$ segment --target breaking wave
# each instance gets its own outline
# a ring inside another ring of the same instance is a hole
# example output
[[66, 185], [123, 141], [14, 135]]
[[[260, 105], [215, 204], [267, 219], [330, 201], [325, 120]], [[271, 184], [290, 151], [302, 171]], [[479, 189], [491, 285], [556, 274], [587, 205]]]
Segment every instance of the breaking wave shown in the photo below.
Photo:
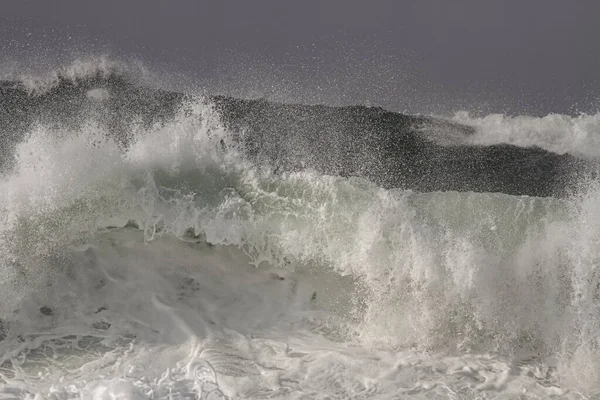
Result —
[[[290, 398], [296, 396], [373, 397], [397, 394], [443, 397], [455, 392], [471, 398], [485, 392], [540, 396], [593, 393], [599, 389], [600, 277], [598, 273], [600, 230], [599, 186], [589, 181], [580, 193], [566, 198], [517, 196], [500, 193], [442, 191], [420, 192], [398, 188], [384, 188], [362, 177], [326, 175], [312, 168], [281, 171], [248, 155], [210, 98], [187, 96], [170, 117], [151, 124], [134, 118], [127, 127], [126, 144], [111, 132], [112, 127], [90, 105], [76, 125], [50, 114], [28, 126], [11, 148], [13, 161], [0, 180], [0, 394], [4, 396], [124, 396], [128, 398], [166, 398], [174, 393], [208, 398], [245, 397]], [[512, 118], [491, 116], [476, 120], [459, 115], [459, 122], [478, 127], [472, 143], [509, 142], [524, 146], [536, 145], [557, 152], [593, 152], [592, 146], [568, 139], [585, 127], [592, 142], [595, 117]], [[103, 87], [86, 87], [84, 102], [94, 105], [115, 100]], [[494, 139], [485, 138], [491, 125], [500, 126]], [[551, 129], [560, 140], [542, 136], [543, 129]]]
[[479, 145], [491, 145], [501, 143], [512, 144], [522, 147], [529, 147], [536, 146], [555, 153], [562, 154], [568, 153], [578, 156], [597, 159], [600, 154], [600, 114], [572, 116], [557, 114], [550, 114], [543, 117], [521, 116], [509, 116], [501, 114], [492, 114], [478, 118], [471, 118], [467, 112], [461, 112], [454, 115], [453, 121], [476, 128], [476, 133], [467, 143]]

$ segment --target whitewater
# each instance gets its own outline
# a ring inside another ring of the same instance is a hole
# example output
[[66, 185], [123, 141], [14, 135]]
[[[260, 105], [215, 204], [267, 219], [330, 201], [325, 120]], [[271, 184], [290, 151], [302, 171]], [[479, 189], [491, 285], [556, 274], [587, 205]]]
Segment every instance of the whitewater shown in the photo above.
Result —
[[[420, 191], [403, 188], [386, 188], [360, 176], [325, 174], [310, 166], [283, 170], [248, 155], [210, 97], [188, 95], [170, 116], [149, 124], [132, 115], [119, 141], [104, 117], [107, 106], [118, 100], [105, 86], [81, 84], [85, 77], [108, 74], [105, 66], [96, 64], [59, 71], [81, 95], [54, 113], [36, 116], [13, 143], [6, 139], [20, 121], [3, 121], [3, 172], [0, 179], [0, 399], [368, 399], [595, 398], [600, 392], [600, 185], [588, 175], [572, 175], [577, 188], [567, 196], [540, 197], [471, 191]], [[499, 115], [476, 118], [462, 112], [449, 120], [474, 129], [474, 135], [460, 139], [463, 147], [505, 143], [592, 159], [598, 157], [599, 116], [512, 117]], [[20, 80], [28, 96], [59, 96], [56, 80]], [[439, 128], [431, 140], [440, 140]]]

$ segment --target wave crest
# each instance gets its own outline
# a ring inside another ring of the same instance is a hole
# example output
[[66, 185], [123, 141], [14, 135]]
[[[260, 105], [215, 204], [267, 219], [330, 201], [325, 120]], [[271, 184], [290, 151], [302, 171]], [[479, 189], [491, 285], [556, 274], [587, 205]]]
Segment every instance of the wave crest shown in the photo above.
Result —
[[538, 147], [554, 153], [561, 154], [567, 153], [592, 159], [600, 158], [600, 114], [583, 114], [575, 117], [558, 114], [550, 114], [543, 117], [521, 116], [510, 116], [502, 114], [492, 114], [478, 118], [470, 117], [467, 112], [459, 112], [451, 120], [475, 128], [475, 134], [462, 141], [463, 144], [482, 145], [487, 146], [501, 143], [515, 145], [521, 147]]
[[67, 86], [72, 86], [84, 88], [106, 85], [113, 85], [119, 82], [139, 82], [150, 83], [151, 71], [142, 62], [122, 61], [106, 56], [97, 56], [75, 60], [70, 64], [39, 73], [34, 73], [18, 71], [4, 71], [0, 78], [0, 87], [16, 89], [20, 88], [26, 91], [29, 95], [38, 96], [47, 94], [51, 91]]

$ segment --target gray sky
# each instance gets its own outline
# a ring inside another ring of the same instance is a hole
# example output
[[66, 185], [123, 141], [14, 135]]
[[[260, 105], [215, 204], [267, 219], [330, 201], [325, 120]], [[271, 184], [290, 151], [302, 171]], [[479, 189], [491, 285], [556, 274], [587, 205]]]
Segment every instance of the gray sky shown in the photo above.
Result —
[[210, 91], [249, 96], [263, 96], [276, 100], [342, 104], [371, 102], [397, 111], [446, 113], [464, 109], [474, 112], [543, 113], [553, 112], [574, 113], [578, 111], [594, 112], [600, 106], [600, 0], [438, 0], [380, 0], [366, 1], [347, 0], [297, 1], [273, 0], [206, 1], [200, 0], [111, 0], [93, 1], [71, 0], [4, 0], [0, 10], [0, 50], [4, 60], [34, 59], [67, 58], [78, 52], [85, 55], [108, 52], [117, 57], [135, 57], [164, 72], [182, 73]]

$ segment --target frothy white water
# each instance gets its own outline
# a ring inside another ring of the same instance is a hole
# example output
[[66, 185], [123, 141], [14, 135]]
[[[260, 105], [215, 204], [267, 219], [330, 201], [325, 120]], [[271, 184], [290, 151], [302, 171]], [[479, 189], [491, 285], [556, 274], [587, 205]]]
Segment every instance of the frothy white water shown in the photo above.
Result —
[[475, 135], [467, 139], [467, 143], [478, 145], [489, 145], [505, 143], [523, 147], [537, 147], [560, 154], [569, 153], [575, 155], [596, 158], [600, 157], [600, 114], [589, 115], [585, 114], [575, 117], [558, 114], [550, 114], [544, 117], [520, 116], [509, 116], [502, 114], [492, 114], [478, 118], [470, 117], [467, 112], [459, 112], [453, 117], [452, 121], [475, 127], [476, 131]]
[[80, 132], [70, 132], [59, 127], [37, 126], [17, 149], [16, 169], [0, 181], [2, 272], [0, 276], [0, 312], [6, 337], [0, 344], [0, 393], [5, 397], [96, 398], [242, 397], [257, 398], [390, 398], [400, 395], [427, 398], [527, 397], [572, 396], [599, 391], [598, 327], [598, 191], [592, 186], [584, 197], [567, 201], [475, 193], [413, 193], [409, 191], [383, 190], [365, 181], [324, 176], [310, 171], [280, 174], [252, 164], [239, 155], [209, 104], [191, 102], [173, 122], [147, 130], [133, 128], [134, 141], [125, 152], [103, 134], [103, 125], [90, 120]]

